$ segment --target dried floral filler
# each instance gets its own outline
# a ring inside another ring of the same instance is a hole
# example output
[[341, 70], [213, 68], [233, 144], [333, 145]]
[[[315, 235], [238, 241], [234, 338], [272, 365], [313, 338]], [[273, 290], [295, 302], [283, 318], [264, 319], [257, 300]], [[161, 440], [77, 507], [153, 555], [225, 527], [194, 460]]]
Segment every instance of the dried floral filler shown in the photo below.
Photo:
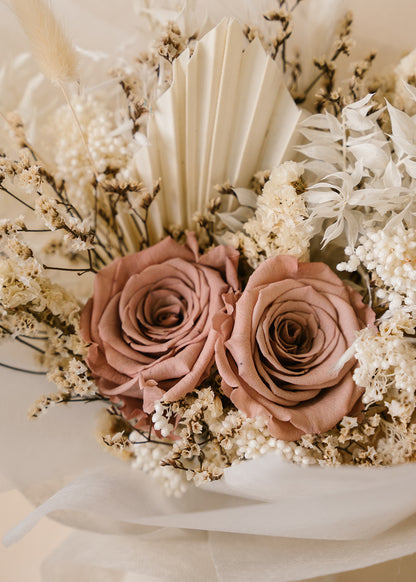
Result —
[[326, 52], [310, 61], [307, 46], [294, 46], [292, 32], [309, 0], [276, 2], [276, 9], [244, 23], [227, 18], [207, 31], [185, 29], [179, 20], [163, 25], [152, 20], [155, 40], [148, 50], [112, 69], [105, 89], [73, 90], [83, 63], [45, 1], [12, 0], [12, 6], [27, 35], [40, 69], [66, 103], [46, 110], [41, 128], [49, 137], [49, 149], [40, 150], [26, 128], [36, 120], [23, 120], [17, 111], [2, 115], [5, 145], [0, 156], [0, 189], [4, 211], [0, 226], [0, 299], [2, 340], [33, 351], [40, 367], [18, 366], [27, 373], [46, 376], [57, 388], [36, 402], [29, 416], [38, 417], [53, 405], [96, 402], [100, 404], [99, 439], [106, 447], [159, 480], [169, 494], [181, 495], [189, 484], [219, 479], [227, 467], [267, 454], [278, 454], [292, 463], [330, 465], [348, 464], [389, 465], [413, 461], [416, 453], [415, 391], [416, 387], [416, 242], [415, 57], [412, 52], [381, 80], [370, 73], [375, 54], [364, 56], [350, 78], [339, 76], [338, 66], [350, 53], [352, 17], [347, 14]]

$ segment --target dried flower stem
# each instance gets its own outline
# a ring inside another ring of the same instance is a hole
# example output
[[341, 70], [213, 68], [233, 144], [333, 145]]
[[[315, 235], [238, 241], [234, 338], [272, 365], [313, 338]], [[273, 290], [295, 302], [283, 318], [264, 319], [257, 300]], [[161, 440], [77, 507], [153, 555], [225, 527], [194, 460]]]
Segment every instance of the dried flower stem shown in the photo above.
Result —
[[30, 370], [22, 368], [17, 367], [0, 362], [0, 367], [1, 367], [14, 371], [31, 374], [37, 375], [41, 375], [45, 376], [48, 372]]
[[2, 184], [0, 187], [0, 190], [6, 193], [14, 199], [29, 209], [34, 212], [34, 208], [30, 205], [11, 192], [5, 187]]
[[43, 268], [46, 270], [64, 271], [69, 272], [76, 272], [81, 275], [90, 272], [96, 273], [97, 271], [95, 268], [91, 267], [87, 268], [89, 269], [70, 268], [54, 266], [43, 265]]
[[[38, 353], [45, 354], [44, 350], [38, 347], [23, 339], [21, 338], [24, 336], [16, 336], [12, 339], [14, 339], [18, 342], [38, 352]], [[13, 334], [11, 331], [2, 325], [0, 325], [0, 329], [2, 330], [9, 335], [12, 336]]]

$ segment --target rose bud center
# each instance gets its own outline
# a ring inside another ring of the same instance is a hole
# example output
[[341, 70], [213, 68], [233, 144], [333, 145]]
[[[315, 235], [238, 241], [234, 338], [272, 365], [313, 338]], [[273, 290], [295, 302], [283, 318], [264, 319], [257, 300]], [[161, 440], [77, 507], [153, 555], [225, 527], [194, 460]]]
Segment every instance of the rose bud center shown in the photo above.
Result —
[[144, 312], [146, 320], [151, 326], [158, 326], [166, 328], [171, 328], [181, 324], [183, 321], [187, 307], [185, 299], [178, 293], [173, 290], [158, 289], [153, 291], [147, 295], [144, 307]]

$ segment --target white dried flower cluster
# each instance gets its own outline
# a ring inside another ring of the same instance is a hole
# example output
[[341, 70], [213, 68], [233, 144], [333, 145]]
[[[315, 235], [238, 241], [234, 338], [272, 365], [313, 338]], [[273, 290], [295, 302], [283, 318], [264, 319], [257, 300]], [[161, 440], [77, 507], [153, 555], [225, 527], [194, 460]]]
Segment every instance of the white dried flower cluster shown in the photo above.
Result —
[[26, 228], [23, 214], [14, 219], [6, 218], [0, 220], [0, 241], [3, 241], [4, 237], [12, 236], [16, 236], [18, 232]]
[[156, 430], [161, 430], [162, 437], [175, 435], [170, 450], [166, 451], [161, 461], [162, 465], [171, 466], [172, 470], [179, 469], [184, 476], [198, 485], [204, 482], [220, 478], [224, 467], [230, 464], [227, 454], [224, 432], [221, 436], [215, 433], [218, 427], [226, 432], [226, 427], [221, 421], [224, 415], [221, 399], [209, 386], [188, 395], [181, 401], [171, 403], [157, 402], [155, 408], [156, 412], [153, 416], [153, 420]]
[[4, 181], [8, 179], [18, 185], [19, 189], [28, 194], [36, 194], [41, 185], [42, 180], [39, 165], [30, 160], [27, 150], [24, 148], [19, 151], [18, 161], [11, 159], [4, 155], [0, 155], [0, 185]]
[[413, 335], [416, 327], [416, 319], [409, 313], [402, 309], [391, 313], [380, 323], [378, 331], [366, 329], [360, 332], [359, 337], [355, 343], [356, 357], [359, 363], [354, 372], [354, 379], [358, 385], [363, 386], [365, 390], [362, 400], [364, 404], [368, 405], [381, 402], [385, 404], [391, 417], [405, 424], [409, 423], [416, 406], [416, 345], [407, 335]]
[[42, 181], [40, 173], [40, 167], [37, 165], [30, 165], [21, 171], [18, 176], [19, 185], [22, 187], [23, 191], [29, 194], [33, 194], [37, 193], [41, 186]]
[[197, 485], [220, 478], [225, 468], [237, 463], [270, 453], [279, 455], [289, 461], [307, 466], [317, 462], [315, 451], [302, 446], [298, 443], [291, 443], [273, 438], [268, 431], [266, 418], [248, 418], [241, 412], [232, 408], [224, 411], [220, 396], [209, 386], [187, 396], [183, 401], [171, 403], [158, 402], [156, 406], [157, 411], [152, 418], [159, 428], [163, 427], [165, 435], [175, 435], [171, 449], [161, 460], [162, 464], [168, 464], [186, 474], [187, 479], [193, 481]]
[[20, 218], [15, 221], [5, 220], [0, 224], [0, 248], [7, 256], [0, 263], [0, 304], [2, 323], [2, 338], [14, 337], [34, 350], [40, 364], [48, 370], [48, 379], [56, 384], [58, 392], [43, 397], [36, 402], [30, 413], [32, 417], [38, 416], [55, 403], [68, 400], [71, 394], [87, 397], [95, 393], [95, 386], [89, 370], [81, 360], [85, 357], [86, 347], [79, 332], [80, 305], [73, 295], [60, 285], [50, 280], [43, 266], [34, 256], [32, 249], [18, 237], [27, 230], [24, 220]]
[[416, 425], [412, 422], [408, 427], [404, 428], [394, 423], [383, 421], [380, 424], [383, 434], [377, 442], [377, 454], [376, 459], [380, 464], [387, 465], [393, 465], [411, 461], [415, 462], [416, 452], [415, 448], [416, 434]]
[[34, 256], [30, 247], [18, 238], [18, 233], [25, 223], [21, 220], [15, 222], [5, 220], [0, 227], [0, 249], [5, 257], [0, 263], [0, 303], [4, 309], [11, 310], [30, 304], [37, 311], [44, 309], [46, 299], [42, 291], [42, 287], [45, 283], [42, 266]]
[[406, 86], [406, 84], [414, 85], [416, 78], [416, 50], [413, 50], [401, 60], [395, 69], [394, 73], [395, 75], [395, 100], [394, 102], [395, 106], [401, 109], [410, 115], [414, 115], [416, 112], [416, 104], [414, 100], [411, 96]]
[[242, 419], [242, 423], [238, 431], [236, 438], [236, 454], [238, 459], [252, 459], [267, 454], [274, 453], [280, 455], [288, 461], [298, 464], [309, 465], [317, 463], [313, 452], [303, 447], [297, 442], [289, 442], [277, 439], [271, 436], [267, 427], [267, 419], [260, 417], [251, 419], [246, 417], [242, 414], [238, 413]]
[[85, 137], [94, 167], [92, 166], [71, 111], [66, 107], [61, 108], [57, 113], [57, 125], [60, 129], [57, 134], [55, 160], [57, 167], [57, 177], [66, 181], [69, 195], [73, 204], [84, 214], [88, 213], [93, 207], [93, 194], [94, 168], [101, 174], [109, 169], [119, 175], [120, 179], [127, 180], [131, 179], [130, 164], [136, 146], [133, 138], [131, 124], [107, 105], [104, 96], [95, 93], [77, 97], [74, 102], [74, 108]]
[[71, 358], [68, 363], [66, 372], [65, 373], [66, 378], [72, 389], [74, 394], [85, 396], [95, 394], [96, 390], [93, 380], [91, 379], [89, 371], [86, 365], [78, 358]]
[[368, 271], [373, 271], [381, 281], [381, 285], [377, 291], [377, 296], [384, 301], [388, 301], [390, 309], [396, 309], [403, 303], [408, 306], [416, 305], [416, 228], [406, 228], [402, 224], [392, 229], [370, 229], [359, 240], [359, 244], [356, 249], [346, 248], [345, 253], [350, 256], [348, 263], [342, 263], [337, 267], [341, 270], [356, 270], [361, 262]]
[[102, 435], [102, 439], [105, 444], [113, 449], [116, 454], [120, 454], [129, 453], [131, 448], [131, 443], [128, 436], [125, 433], [125, 431], [119, 431], [119, 432]]
[[[183, 471], [188, 480], [193, 480], [196, 485], [220, 478], [224, 468], [230, 464], [226, 442], [225, 444], [226, 428], [221, 421], [224, 415], [221, 399], [210, 387], [205, 387], [188, 395], [182, 401], [171, 403], [161, 403], [166, 410], [166, 418], [176, 418], [177, 424], [175, 431], [178, 439], [173, 442], [172, 448], [168, 455], [164, 457], [163, 462]], [[218, 427], [225, 431], [220, 434], [215, 433]]]
[[167, 444], [160, 444], [152, 442], [148, 442], [139, 432], [134, 431], [129, 434], [130, 445], [129, 450], [135, 456], [132, 464], [135, 469], [139, 469], [151, 475], [157, 481], [158, 481], [168, 496], [180, 497], [187, 491], [188, 487], [184, 471], [177, 471], [171, 466], [162, 464], [164, 458], [166, 454]]
[[164, 406], [161, 401], [155, 403], [152, 419], [153, 426], [155, 430], [160, 432], [163, 437], [168, 437], [173, 431], [175, 427], [169, 420], [172, 418], [173, 420], [173, 413], [172, 408]]
[[309, 241], [312, 233], [309, 224], [305, 221], [308, 215], [300, 188], [303, 171], [301, 166], [294, 162], [286, 162], [273, 170], [261, 193], [257, 199], [257, 206], [254, 217], [248, 220], [244, 225], [244, 232], [228, 233], [224, 234], [224, 242], [240, 249], [246, 257], [249, 264], [254, 268], [266, 259], [279, 255], [289, 255], [294, 256], [303, 261], [308, 260], [309, 254]]
[[3, 307], [7, 309], [15, 309], [20, 306], [29, 304], [33, 302], [40, 307], [40, 303], [44, 303], [43, 298], [39, 297], [40, 293], [40, 286], [37, 278], [33, 276], [33, 264], [29, 264], [5, 259], [0, 262], [0, 302]]

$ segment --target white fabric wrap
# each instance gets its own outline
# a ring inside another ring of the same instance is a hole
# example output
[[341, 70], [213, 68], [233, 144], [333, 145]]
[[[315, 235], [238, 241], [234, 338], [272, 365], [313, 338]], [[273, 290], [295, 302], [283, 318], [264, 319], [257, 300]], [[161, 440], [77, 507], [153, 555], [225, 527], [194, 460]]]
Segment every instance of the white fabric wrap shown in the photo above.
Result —
[[73, 534], [44, 564], [45, 580], [64, 580], [70, 573], [79, 580], [102, 580], [103, 569], [109, 580], [122, 580], [121, 575], [130, 572], [130, 579], [145, 580], [147, 575], [164, 582], [186, 580], [197, 567], [203, 580], [225, 582], [253, 580], [256, 572], [262, 571], [262, 580], [279, 581], [299, 580], [313, 573], [319, 575], [361, 567], [412, 553], [416, 550], [416, 498], [414, 494], [415, 464], [381, 469], [298, 467], [287, 463], [274, 454], [253, 461], [245, 462], [226, 471], [224, 480], [190, 492], [181, 500], [168, 499], [156, 489], [150, 477], [117, 464], [85, 473], [60, 490], [40, 506], [5, 537], [4, 543], [9, 544], [19, 540], [43, 515], [58, 511], [60, 520], [78, 523], [88, 530]]
[[[414, 492], [416, 465], [411, 464], [387, 468], [340, 467], [336, 468], [301, 467], [286, 463], [278, 456], [273, 454], [227, 469], [223, 480], [192, 490], [181, 500], [168, 499], [149, 476], [131, 469], [126, 463], [110, 456], [93, 439], [91, 430], [98, 407], [93, 405], [57, 407], [36, 422], [21, 422], [32, 400], [49, 389], [45, 381], [29, 382], [27, 376], [10, 372], [2, 372], [3, 385], [7, 387], [0, 412], [0, 454], [3, 472], [12, 485], [21, 489], [36, 503], [45, 502], [4, 538], [7, 545], [15, 542], [44, 515], [49, 514], [66, 523], [80, 528], [44, 564], [44, 579], [51, 582], [121, 580], [129, 572], [130, 580], [170, 582], [190, 579], [197, 566], [202, 578], [206, 582], [252, 581], [255, 573], [261, 571], [263, 580], [288, 581], [361, 567], [413, 553], [416, 549], [416, 499]], [[9, 454], [12, 441], [14, 454]], [[13, 425], [20, 430], [11, 432]]]

